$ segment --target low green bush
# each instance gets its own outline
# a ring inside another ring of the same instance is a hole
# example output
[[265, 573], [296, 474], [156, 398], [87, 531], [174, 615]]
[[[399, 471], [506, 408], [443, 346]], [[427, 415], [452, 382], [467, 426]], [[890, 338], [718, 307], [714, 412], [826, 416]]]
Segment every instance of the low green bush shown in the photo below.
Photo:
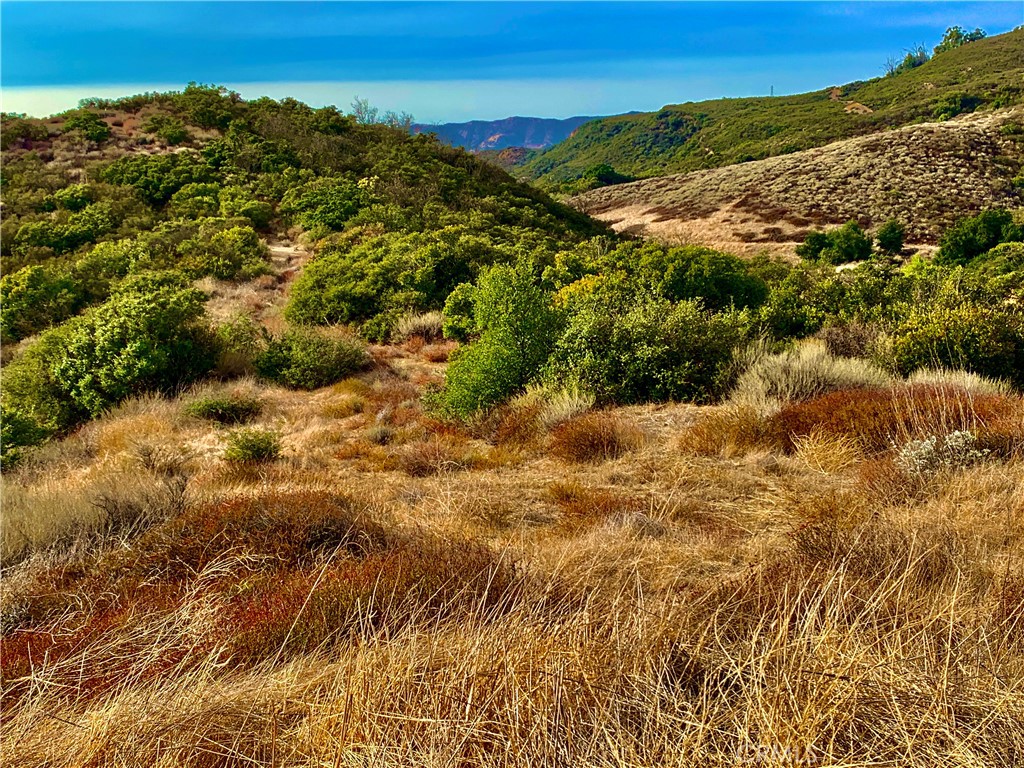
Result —
[[1001, 243], [1024, 241], [1024, 227], [1015, 222], [1010, 212], [1002, 209], [991, 209], [982, 212], [976, 216], [962, 219], [957, 222], [944, 233], [940, 239], [940, 248], [935, 259], [936, 263], [944, 265], [964, 265], [992, 249]]
[[258, 398], [237, 393], [223, 396], [211, 396], [198, 398], [187, 404], [184, 411], [191, 416], [224, 424], [238, 424], [247, 422], [258, 416], [262, 409], [262, 402]]
[[812, 232], [796, 250], [797, 254], [806, 260], [819, 260], [834, 264], [840, 264], [868, 259], [871, 255], [872, 241], [855, 220], [851, 221], [838, 228], [825, 232]]
[[226, 446], [223, 457], [226, 461], [241, 463], [261, 463], [275, 461], [281, 454], [281, 433], [276, 430], [255, 427], [232, 430], [225, 438]]
[[965, 370], [992, 378], [1012, 381], [1017, 387], [1024, 387], [1024, 314], [1014, 310], [968, 304], [956, 306], [932, 306], [918, 308], [892, 330], [888, 348], [883, 354], [893, 369], [904, 377], [919, 368], [944, 368]]
[[265, 378], [292, 388], [312, 390], [334, 383], [365, 367], [370, 361], [364, 344], [352, 336], [333, 336], [321, 331], [302, 327], [289, 330], [280, 337], [271, 339], [257, 356], [254, 362], [257, 373]]

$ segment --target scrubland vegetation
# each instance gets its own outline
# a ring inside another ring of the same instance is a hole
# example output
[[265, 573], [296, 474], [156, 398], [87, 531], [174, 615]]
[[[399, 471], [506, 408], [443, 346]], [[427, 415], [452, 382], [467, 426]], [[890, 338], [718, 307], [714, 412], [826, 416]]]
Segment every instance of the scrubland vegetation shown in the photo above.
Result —
[[[1012, 765], [1024, 752], [1024, 312], [1024, 247], [1019, 209], [990, 209], [946, 229], [934, 259], [913, 254], [901, 240], [910, 220], [809, 232], [798, 262], [624, 238], [473, 157], [387, 125], [287, 100], [246, 102], [223, 90], [193, 85], [184, 91], [93, 103], [48, 122], [5, 116], [3, 322], [2, 741], [5, 765], [168, 765]], [[282, 248], [309, 254], [301, 266], [273, 260]]]

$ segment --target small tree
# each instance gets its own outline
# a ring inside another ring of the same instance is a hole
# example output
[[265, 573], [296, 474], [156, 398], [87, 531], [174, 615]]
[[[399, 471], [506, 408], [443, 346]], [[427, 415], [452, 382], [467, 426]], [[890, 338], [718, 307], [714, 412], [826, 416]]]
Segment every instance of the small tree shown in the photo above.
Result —
[[884, 254], [892, 256], [900, 255], [904, 247], [905, 232], [905, 228], [897, 219], [890, 219], [883, 224], [878, 230], [876, 234], [876, 242], [880, 251]]
[[988, 35], [982, 29], [978, 28], [970, 32], [959, 26], [954, 26], [947, 29], [942, 40], [934, 49], [934, 54], [938, 55], [942, 53], [962, 46], [968, 43], [983, 39]]

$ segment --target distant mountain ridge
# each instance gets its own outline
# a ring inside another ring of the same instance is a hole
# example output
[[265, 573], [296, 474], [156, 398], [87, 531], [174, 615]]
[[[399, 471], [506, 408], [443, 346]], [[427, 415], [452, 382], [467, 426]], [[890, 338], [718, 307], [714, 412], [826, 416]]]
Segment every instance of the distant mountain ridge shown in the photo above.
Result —
[[594, 166], [607, 165], [620, 173], [639, 178], [708, 169], [783, 155], [923, 121], [940, 120], [981, 109], [1005, 108], [1024, 102], [1024, 27], [1008, 33], [989, 37], [940, 54], [920, 66], [891, 77], [881, 77], [789, 96], [736, 98], [668, 105], [657, 111], [607, 117], [585, 123], [564, 142], [531, 155], [517, 170], [517, 175], [539, 182], [542, 187], [555, 188], [578, 179]]
[[580, 125], [599, 118], [592, 116], [578, 116], [562, 119], [514, 116], [494, 121], [479, 120], [457, 123], [429, 124], [416, 124], [412, 126], [413, 133], [434, 133], [445, 143], [475, 152], [489, 150], [500, 150], [513, 147], [523, 147], [527, 149], [543, 149], [554, 145], [568, 138]]

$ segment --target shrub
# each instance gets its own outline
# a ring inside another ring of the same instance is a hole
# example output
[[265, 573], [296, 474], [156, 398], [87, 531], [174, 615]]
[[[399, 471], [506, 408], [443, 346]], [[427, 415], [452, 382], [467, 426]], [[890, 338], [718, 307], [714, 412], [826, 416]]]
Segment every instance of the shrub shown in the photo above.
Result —
[[802, 343], [792, 350], [775, 355], [764, 355], [754, 362], [739, 378], [731, 396], [731, 401], [762, 411], [770, 411], [786, 403], [804, 401], [838, 390], [884, 387], [892, 381], [890, 375], [870, 362], [854, 358], [837, 358], [830, 354], [821, 343]]
[[911, 441], [903, 445], [897, 452], [896, 464], [908, 473], [919, 475], [934, 474], [944, 469], [962, 469], [983, 460], [988, 452], [978, 448], [976, 435], [968, 431], [960, 430], [948, 434], [940, 438], [934, 435], [924, 439]]
[[954, 265], [964, 265], [1004, 242], [1024, 241], [1024, 228], [1015, 223], [1010, 212], [1002, 209], [989, 209], [973, 217], [961, 219], [944, 233], [940, 239], [940, 248], [935, 260], [937, 264]]
[[206, 325], [202, 294], [196, 290], [165, 286], [148, 293], [124, 292], [114, 296], [104, 304], [69, 323], [64, 348], [52, 364], [54, 380], [73, 401], [95, 416], [129, 396], [151, 390], [172, 391], [208, 372], [213, 366], [215, 351], [213, 336]]
[[984, 376], [1012, 381], [1017, 387], [1024, 387], [1024, 317], [1020, 313], [1002, 309], [963, 304], [955, 307], [936, 306], [916, 310], [893, 329], [886, 357], [893, 370], [904, 376], [920, 368], [940, 367], [970, 371]]
[[482, 332], [479, 340], [454, 354], [446, 375], [446, 384], [440, 395], [441, 409], [452, 415], [464, 418], [482, 409], [490, 407], [523, 390], [538, 374], [541, 367], [547, 360], [554, 342], [558, 321], [549, 296], [536, 285], [529, 265], [522, 261], [517, 267], [495, 266], [482, 276], [474, 296], [474, 325]]
[[63, 124], [63, 132], [67, 133], [72, 132], [78, 133], [89, 141], [101, 143], [111, 136], [111, 128], [96, 114], [83, 109], [69, 113]]
[[146, 119], [140, 127], [143, 132], [155, 134], [169, 145], [174, 146], [190, 141], [191, 136], [188, 130], [180, 119], [169, 115], [157, 114]]
[[819, 260], [834, 264], [866, 260], [871, 256], [872, 240], [855, 221], [851, 221], [842, 226], [827, 232], [812, 232], [796, 250], [798, 255], [805, 260]]
[[223, 424], [238, 424], [247, 422], [259, 415], [262, 409], [262, 403], [258, 398], [237, 393], [225, 396], [212, 396], [195, 399], [186, 406], [185, 412], [189, 415]]
[[719, 397], [731, 383], [731, 363], [734, 351], [747, 335], [747, 319], [737, 312], [714, 313], [706, 311], [698, 302], [685, 301], [674, 304], [657, 297], [609, 296], [593, 293], [571, 309], [566, 329], [558, 340], [547, 368], [546, 378], [558, 387], [576, 389], [593, 394], [599, 404], [679, 400], [707, 402]]
[[226, 445], [223, 457], [226, 461], [245, 463], [260, 463], [274, 461], [281, 455], [281, 433], [275, 430], [254, 427], [237, 429], [228, 433], [225, 439]]
[[855, 358], [868, 358], [873, 352], [881, 331], [875, 324], [853, 321], [825, 327], [817, 334], [828, 352], [836, 357]]
[[904, 248], [905, 228], [897, 219], [890, 219], [881, 226], [876, 233], [875, 238], [879, 249], [882, 253], [893, 256], [899, 255]]
[[343, 179], [322, 178], [289, 190], [281, 200], [280, 212], [309, 231], [318, 227], [330, 230], [341, 230], [349, 219], [356, 214], [367, 201], [365, 193], [358, 185]]
[[267, 249], [254, 230], [247, 226], [236, 226], [211, 232], [201, 229], [197, 236], [181, 243], [177, 250], [183, 257], [177, 266], [189, 276], [195, 278], [209, 275], [221, 280], [248, 279], [268, 272], [266, 261]]
[[6, 342], [17, 341], [52, 325], [59, 323], [72, 316], [80, 307], [84, 298], [73, 277], [52, 267], [29, 266], [13, 273], [5, 274], [0, 281], [0, 339]]
[[254, 362], [256, 371], [265, 378], [292, 388], [312, 390], [338, 381], [367, 366], [369, 359], [365, 346], [355, 338], [348, 335], [330, 335], [324, 332], [306, 328], [296, 328], [275, 339], [271, 339], [264, 350], [258, 354]]
[[446, 299], [442, 313], [443, 321], [442, 329], [444, 337], [466, 343], [477, 331], [473, 318], [473, 307], [475, 299], [476, 286], [469, 283], [462, 283], [455, 288]]
[[224, 378], [248, 374], [252, 371], [256, 357], [265, 349], [267, 341], [265, 330], [250, 317], [241, 312], [217, 327], [216, 336], [218, 346], [217, 373]]
[[40, 444], [50, 436], [50, 431], [41, 425], [35, 420], [14, 409], [9, 409], [0, 405], [0, 469], [6, 471], [14, 467], [21, 458], [24, 448]]
[[651, 285], [663, 296], [672, 301], [700, 298], [707, 309], [718, 310], [730, 308], [756, 307], [763, 303], [768, 292], [765, 282], [751, 271], [743, 260], [735, 256], [699, 246], [668, 248], [651, 244], [646, 244], [634, 253], [627, 250], [623, 262], [637, 277]]
[[572, 462], [597, 462], [619, 457], [629, 451], [634, 450], [642, 443], [643, 435], [638, 428], [622, 417], [610, 412], [605, 411], [585, 414], [556, 426], [552, 432], [549, 450], [551, 454], [561, 459]]

